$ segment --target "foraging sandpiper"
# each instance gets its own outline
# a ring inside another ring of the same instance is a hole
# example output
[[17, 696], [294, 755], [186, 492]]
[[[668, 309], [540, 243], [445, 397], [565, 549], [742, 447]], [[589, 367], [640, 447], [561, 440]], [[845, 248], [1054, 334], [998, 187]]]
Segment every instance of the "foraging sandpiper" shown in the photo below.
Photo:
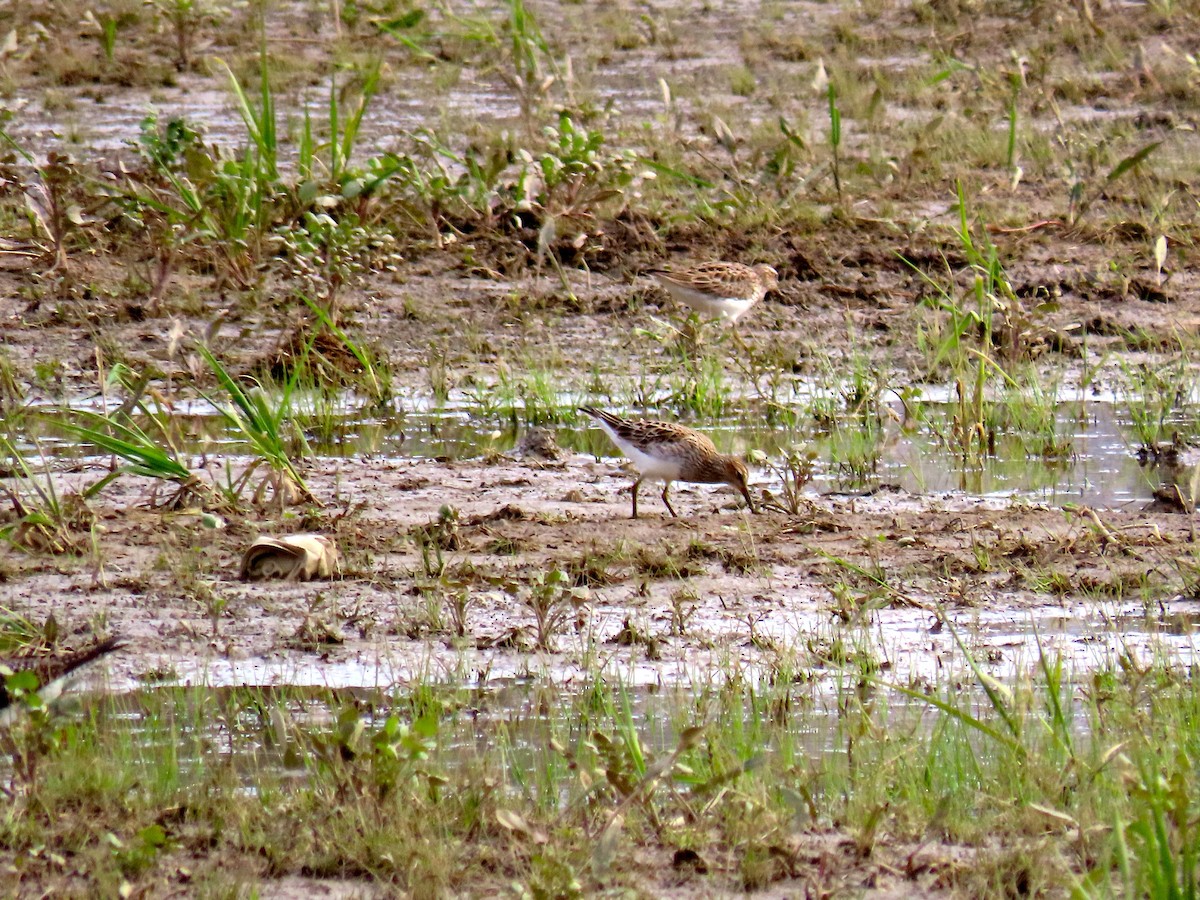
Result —
[[678, 515], [669, 501], [668, 493], [671, 482], [675, 480], [698, 483], [725, 483], [737, 489], [746, 500], [751, 512], [756, 512], [748, 487], [748, 469], [743, 461], [734, 456], [720, 454], [708, 437], [690, 428], [678, 424], [657, 421], [629, 420], [592, 407], [580, 407], [581, 411], [595, 419], [621, 451], [632, 460], [640, 473], [632, 487], [632, 518], [637, 519], [637, 503], [639, 487], [645, 479], [665, 481], [662, 498], [672, 516]]
[[665, 289], [678, 301], [702, 313], [723, 318], [732, 325], [768, 293], [778, 288], [778, 276], [776, 270], [770, 266], [762, 264], [751, 266], [727, 262], [709, 262], [679, 271], [652, 270], [651, 272]]

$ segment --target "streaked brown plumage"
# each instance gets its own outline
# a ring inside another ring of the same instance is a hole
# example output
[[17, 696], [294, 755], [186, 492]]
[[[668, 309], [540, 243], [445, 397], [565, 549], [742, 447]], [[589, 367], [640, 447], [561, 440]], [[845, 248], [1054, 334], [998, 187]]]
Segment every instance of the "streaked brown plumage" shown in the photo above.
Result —
[[595, 419], [622, 452], [632, 460], [640, 473], [632, 487], [632, 517], [637, 519], [637, 498], [641, 483], [647, 479], [665, 481], [662, 498], [672, 516], [678, 516], [667, 496], [671, 482], [677, 480], [698, 483], [725, 483], [739, 491], [746, 500], [752, 513], [755, 509], [748, 487], [748, 470], [743, 461], [734, 456], [721, 454], [707, 436], [683, 425], [657, 421], [626, 419], [592, 407], [580, 407], [581, 411]]
[[[38, 681], [38, 692], [45, 702], [52, 702], [61, 692], [65, 682], [77, 669], [125, 645], [120, 637], [114, 636], [75, 651], [54, 655], [33, 655], [0, 661], [13, 672], [34, 672]], [[12, 712], [9, 708], [12, 701], [7, 689], [4, 678], [0, 677], [0, 725], [10, 721]]]
[[768, 293], [778, 287], [778, 277], [775, 268], [761, 264], [750, 266], [728, 262], [708, 262], [677, 271], [651, 270], [658, 281], [677, 301], [705, 314], [722, 317], [733, 324]]

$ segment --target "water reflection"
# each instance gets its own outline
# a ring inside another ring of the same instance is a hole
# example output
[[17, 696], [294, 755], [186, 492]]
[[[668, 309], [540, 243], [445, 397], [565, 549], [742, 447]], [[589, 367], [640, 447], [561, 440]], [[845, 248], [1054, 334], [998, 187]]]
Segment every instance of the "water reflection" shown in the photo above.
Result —
[[[956, 407], [949, 403], [924, 403], [920, 422], [912, 420], [898, 400], [868, 422], [853, 420], [817, 423], [807, 418], [792, 426], [751, 419], [728, 419], [699, 425], [725, 452], [761, 451], [769, 460], [780, 458], [790, 447], [802, 446], [815, 451], [817, 462], [812, 488], [818, 492], [867, 490], [890, 484], [914, 494], [960, 492], [981, 497], [1015, 495], [1057, 506], [1071, 502], [1107, 509], [1154, 498], [1156, 490], [1178, 496], [1180, 509], [1192, 510], [1199, 483], [1195, 466], [1200, 456], [1180, 446], [1149, 460], [1134, 453], [1133, 424], [1121, 418], [1115, 405], [1105, 401], [1063, 403], [1053, 424], [1055, 453], [1039, 455], [1037, 441], [1014, 432], [992, 431], [986, 455], [966, 459], [951, 447], [946, 435]], [[342, 408], [315, 401], [296, 417], [295, 450], [329, 458], [373, 456], [451, 461], [512, 453], [526, 429], [516, 414], [486, 419], [472, 414], [470, 408], [452, 404], [436, 409], [413, 404], [408, 412], [373, 416], [347, 403]], [[198, 404], [175, 410], [170, 419], [176, 445], [192, 456], [241, 455], [251, 451], [212, 409]], [[604, 434], [582, 423], [548, 425], [562, 448], [606, 458], [615, 454]], [[38, 449], [75, 459], [90, 453], [43, 415]], [[758, 473], [757, 483], [774, 490], [767, 467]], [[30, 440], [22, 448], [37, 453]]]

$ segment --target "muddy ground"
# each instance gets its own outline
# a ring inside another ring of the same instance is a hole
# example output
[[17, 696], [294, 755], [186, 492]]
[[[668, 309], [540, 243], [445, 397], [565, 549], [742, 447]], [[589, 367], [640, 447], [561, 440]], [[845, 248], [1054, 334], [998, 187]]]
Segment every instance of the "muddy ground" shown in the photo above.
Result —
[[[642, 519], [629, 520], [631, 477], [618, 460], [563, 450], [553, 459], [515, 451], [464, 460], [355, 457], [311, 460], [302, 470], [319, 504], [280, 516], [269, 507], [222, 513], [226, 528], [205, 528], [196, 509], [171, 512], [156, 507], [169, 493], [138, 477], [121, 478], [92, 500], [77, 525], [81, 557], [4, 551], [5, 605], [38, 622], [52, 613], [73, 630], [101, 629], [127, 635], [131, 643], [109, 666], [117, 686], [152, 677], [256, 682], [301, 679], [317, 683], [387, 685], [425, 673], [470, 679], [547, 672], [569, 676], [597, 645], [609, 671], [640, 681], [703, 679], [704, 661], [745, 663], [761, 674], [782, 663], [823, 666], [834, 623], [862, 623], [882, 660], [904, 657], [903, 672], [917, 678], [933, 675], [939, 653], [953, 655], [953, 641], [936, 623], [942, 607], [960, 624], [978, 624], [981, 612], [1005, 614], [980, 645], [1000, 673], [1031, 660], [1022, 652], [1033, 624], [1056, 619], [1068, 657], [1085, 644], [1091, 626], [1117, 637], [1100, 619], [1146, 608], [1137, 632], [1165, 629], [1162, 614], [1188, 611], [1171, 600], [1188, 587], [1193, 549], [1191, 516], [1136, 505], [1092, 512], [1045, 508], [1024, 499], [908, 495], [890, 490], [808, 493], [808, 506], [794, 515], [768, 511], [752, 516], [728, 489], [676, 484], [673, 493], [681, 518], [670, 519], [653, 489], [642, 492]], [[485, 376], [493, 365], [550, 344], [562, 359], [621, 354], [622, 336], [675, 314], [650, 286], [579, 278], [574, 291], [588, 309], [576, 313], [544, 297], [557, 291], [545, 278], [488, 286], [426, 260], [376, 284], [376, 299], [356, 315], [386, 349], [401, 390], [422, 393], [430, 346], [450, 347], [464, 326], [487, 345], [460, 377]], [[847, 332], [888, 336], [869, 350], [894, 361], [893, 343], [923, 312], [902, 287], [852, 300], [825, 281], [798, 286], [794, 280], [747, 319], [741, 331], [750, 345], [812, 346], [814, 338], [845, 342]], [[30, 322], [28, 306], [10, 292], [4, 299], [8, 353], [28, 364], [44, 356], [64, 361], [65, 379], [82, 399], [99, 338], [123, 348], [124, 359], [188, 377], [189, 355], [170, 351], [172, 321], [97, 318], [91, 328]], [[328, 583], [251, 585], [236, 581], [241, 553], [257, 535], [315, 531], [334, 537], [343, 559], [341, 574]], [[1057, 314], [1065, 323], [1103, 316], [1126, 319], [1166, 339], [1200, 307], [1186, 295], [1174, 302], [1065, 300]], [[557, 568], [590, 593], [551, 641], [552, 654], [534, 648], [534, 614], [523, 602], [531, 577]], [[247, 358], [275, 347], [279, 332], [253, 320], [221, 326]], [[441, 535], [446, 573], [430, 571], [420, 552], [444, 505], [458, 512], [452, 535]], [[83, 489], [109, 472], [109, 459], [64, 464], [63, 486]], [[458, 635], [441, 600], [462, 589], [469, 594], [465, 631]], [[219, 480], [223, 458], [199, 469], [203, 479]], [[864, 279], [896, 282], [901, 274], [862, 270]], [[648, 296], [635, 310], [623, 306], [637, 289]], [[779, 486], [759, 471], [755, 493]], [[86, 527], [96, 521], [95, 552], [89, 552]], [[884, 587], [849, 566], [876, 572]], [[29, 276], [9, 269], [10, 286]], [[530, 302], [513, 306], [513, 291]]]
[[[566, 269], [566, 280], [511, 265], [518, 245], [498, 235], [402, 246], [390, 272], [372, 272], [344, 301], [345, 324], [380, 352], [402, 397], [428, 397], [435, 359], [451, 388], [486, 387], [501, 369], [545, 363], [578, 387], [576, 360], [604, 360], [606, 373], [663, 375], [665, 346], [638, 336], [682, 319], [643, 271], [661, 263], [713, 258], [771, 261], [780, 271], [781, 289], [744, 320], [741, 333], [750, 348], [801, 374], [816, 361], [866, 354], [897, 389], [928, 376], [914, 336], [937, 316], [925, 305], [932, 288], [898, 256], [937, 276], [970, 280], [952, 230], [957, 223], [952, 177], [965, 174], [1018, 297], [1052, 301], [1011, 338], [1037, 361], [1110, 370], [1175, 352], [1200, 319], [1193, 266], [1195, 209], [1185, 180], [1167, 197], [1169, 249], [1161, 274], [1153, 261], [1154, 224], [1138, 211], [1138, 173], [1095, 189], [1095, 214], [1072, 222], [1061, 170], [1031, 163], [1015, 188], [1012, 173], [948, 157], [942, 178], [914, 174], [949, 116], [963, 126], [984, 114], [972, 108], [1012, 66], [1028, 74], [1029, 132], [1052, 132], [1068, 166], [1074, 141], [1125, 142], [1113, 158], [1149, 139], [1164, 140], [1163, 168], [1182, 167], [1194, 139], [1193, 109], [1186, 100], [1190, 15], [1039, 4], [1034, 25], [1005, 7], [886, 6], [869, 12], [818, 5], [664, 7], [628, 32], [623, 6], [536, 6], [554, 46], [575, 54], [579, 91], [620, 98], [618, 123], [661, 115], [659, 76], [673, 84], [677, 135], [700, 158], [717, 151], [713, 114], [732, 119], [739, 144], [728, 159], [728, 177], [745, 186], [762, 154], [759, 129], [777, 117], [810, 122], [810, 140], [822, 140], [819, 68], [839, 66], [885, 91], [896, 144], [846, 107], [847, 154], [867, 172], [880, 151], [893, 155], [892, 173], [853, 180], [839, 203], [817, 162], [810, 218], [725, 229], [717, 219], [667, 227], [635, 204], [593, 229], [589, 271]], [[553, 460], [493, 455], [485, 460], [323, 459], [307, 462], [306, 476], [321, 505], [286, 517], [243, 510], [214, 532], [192, 514], [150, 508], [158, 494], [137, 479], [123, 478], [92, 500], [77, 524], [98, 523], [94, 548], [81, 558], [4, 551], [5, 604], [37, 621], [52, 613], [76, 630], [98, 625], [132, 639], [112, 668], [122, 684], [148, 673], [202, 673], [216, 660], [288, 662], [394, 659], [401, 674], [421, 669], [521, 672], [568, 662], [591, 634], [620, 665], [667, 670], [705, 651], [761, 660], [778, 648], [807, 647], [830, 619], [853, 618], [843, 583], [860, 599], [882, 592], [881, 611], [945, 608], [968, 619], [982, 607], [1022, 611], [1100, 597], [1120, 601], [1170, 598], [1185, 586], [1192, 523], [1186, 515], [1125, 509], [1088, 514], [964, 496], [818, 496], [798, 515], [745, 515], [722, 490], [680, 488], [681, 519], [669, 520], [653, 499], [643, 520], [628, 521], [628, 480], [616, 462], [567, 452]], [[181, 266], [159, 302], [128, 288], [129, 272], [150, 269], [145, 246], [78, 244], [63, 269], [47, 265], [38, 231], [14, 223], [0, 273], [4, 358], [26, 401], [67, 403], [97, 396], [100, 372], [116, 359], [170, 387], [189, 384], [201, 369], [187, 342], [208, 333], [244, 371], [285, 343], [305, 313], [269, 303], [270, 284], [249, 299]], [[11, 133], [87, 156], [120, 157], [119, 124], [149, 104], [206, 121], [215, 141], [238, 126], [227, 95], [199, 61], [181, 74], [162, 67], [169, 34], [129, 30], [101, 98], [77, 69], [36, 69], [25, 56]], [[366, 121], [364, 146], [417, 121], [431, 104], [502, 126], [515, 114], [497, 67], [468, 60], [444, 97], [432, 86], [433, 70], [383, 47], [392, 74]], [[342, 574], [330, 583], [250, 586], [234, 581], [240, 552], [255, 535], [314, 529], [335, 537], [343, 558]], [[504, 586], [557, 566], [591, 592], [550, 656], [525, 656], [531, 615]], [[290, 15], [286, 3], [267, 14], [271, 40], [313, 64], [322, 58], [320, 15]], [[424, 569], [417, 544], [445, 504], [458, 512], [456, 532], [444, 536], [446, 577]], [[429, 603], [442, 577], [470, 593], [465, 633], [448, 635]], [[969, 60], [978, 70], [935, 89], [906, 75], [941, 55]], [[243, 53], [236, 15], [203, 31], [198, 56]], [[927, 144], [902, 139], [914, 116], [935, 117]], [[63, 476], [79, 487], [101, 477], [104, 463], [91, 462]], [[84, 28], [71, 35], [82, 66], [99, 64]], [[888, 584], [872, 586], [830, 556], [873, 568]], [[730, 65], [755, 74], [755, 90], [731, 90]], [[670, 626], [671, 597], [695, 614]], [[1125, 123], [1101, 139], [1090, 121]]]
[[[956, 236], [955, 179], [964, 179], [1018, 296], [1032, 311], [999, 338], [1027, 361], [1109, 389], [1122, 365], [1162, 365], [1188, 351], [1200, 317], [1195, 236], [1195, 12], [1186, 7], [1043, 4], [934, 4], [713, 4], [636, 8], [623, 4], [533, 4], [555, 46], [570, 49], [588, 97], [617, 96], [627, 122], [647, 119], [658, 139], [679, 144], [731, 193], [757, 195], [768, 205], [800, 191], [808, 215], [674, 218], [631, 201], [608, 219], [589, 223], [587, 266], [536, 272], [528, 234], [416, 236], [342, 297], [343, 326], [375, 349], [410, 408], [429, 396], [435, 365], [455, 391], [487, 390], [499, 373], [543, 364], [579, 390], [582, 360], [614, 379], [664, 379], [679, 350], [644, 336], [683, 319], [645, 272], [658, 265], [716, 258], [775, 264], [782, 285], [740, 324], [751, 352], [799, 375], [864, 354], [894, 390], [931, 380], [917, 334], [937, 320], [930, 283], [899, 258], [965, 291], [973, 277]], [[1119, 509], [1052, 509], [1021, 498], [907, 494], [888, 488], [809, 494], [799, 511], [749, 513], [728, 489], [676, 485], [672, 520], [651, 491], [642, 495], [643, 518], [629, 520], [629, 475], [613, 457], [515, 451], [453, 461], [354, 454], [302, 463], [316, 503], [214, 510], [224, 527], [212, 528], [193, 501], [167, 510], [164, 490], [136, 477], [119, 478], [74, 513], [75, 554], [0, 548], [0, 604], [38, 623], [54, 615], [70, 643], [95, 630], [125, 635], [129, 644], [107, 664], [114, 689], [161, 681], [394, 686], [419, 677], [474, 682], [547, 672], [567, 685], [594, 668], [637, 683], [702, 682], [718, 671], [760, 674], [859, 667], [921, 684], [963, 664], [942, 616], [959, 626], [988, 670], [1008, 676], [1032, 663], [1031, 629], [1082, 667], [1114, 652], [1190, 654], [1196, 572], [1193, 516], [1140, 503]], [[82, 240], [71, 246], [65, 268], [55, 263], [10, 184], [0, 275], [0, 348], [20, 404], [94, 403], [103, 372], [119, 359], [173, 401], [210, 384], [188, 342], [207, 334], [241, 373], [285, 347], [306, 309], [275, 301], [290, 282], [274, 268], [254, 291], [237, 291], [200, 265], [178, 267], [160, 299], [147, 296], [155, 255], [136, 241]], [[162, 66], [170, 40], [157, 32], [119, 47], [122, 77], [48, 73], [9, 59], [14, 135], [41, 148], [65, 146], [81, 158], [119, 157], [147, 103], [202, 110], [215, 140], [238, 132], [221, 78]], [[435, 54], [463, 70], [447, 94], [431, 67], [393, 53], [394, 74], [364, 130], [374, 145], [435, 115], [519, 128], [504, 82], [489, 66], [464, 62], [447, 40]], [[311, 531], [334, 538], [342, 568], [327, 582], [247, 584], [236, 579], [242, 552], [257, 535]], [[883, 127], [846, 93], [846, 195], [837, 198], [823, 155], [825, 100], [812, 84], [827, 65], [886, 95]], [[1022, 124], [1055, 159], [1030, 160], [1021, 178], [959, 141], [968, 130], [1001, 133], [1008, 70], [1027, 72]], [[807, 124], [806, 167], [786, 189], [758, 174], [770, 169], [762, 135], [780, 119]], [[569, 576], [559, 623], [540, 649], [528, 597], [541, 576], [557, 569]], [[271, 13], [271, 35], [300, 58], [320, 58], [310, 20], [284, 4]], [[53, 467], [66, 494], [100, 480], [110, 461], [59, 459]], [[237, 19], [206, 32], [200, 56], [239, 52]], [[1161, 139], [1153, 170], [1105, 180], [1122, 158]], [[1088, 216], [1073, 215], [1069, 174], [1082, 172]], [[225, 457], [193, 456], [201, 479], [218, 479]], [[731, 91], [730, 67], [750, 70], [758, 87]], [[70, 44], [95, 64], [97, 46], [80, 31]], [[659, 76], [673, 84], [676, 106], [661, 110]], [[839, 638], [846, 626], [864, 641], [849, 658]], [[734, 153], [724, 150], [715, 115], [734, 130]], [[736, 379], [738, 348], [716, 339]], [[1158, 236], [1169, 238], [1161, 272], [1153, 256]], [[935, 82], [949, 59], [967, 66]], [[456, 596], [465, 603], [460, 629], [451, 610]]]
[[[222, 529], [208, 528], [197, 508], [168, 512], [148, 507], [163, 491], [130, 476], [92, 503], [98, 552], [77, 557], [10, 553], [5, 560], [6, 605], [37, 622], [50, 615], [78, 630], [97, 628], [126, 635], [130, 645], [111, 661], [110, 673], [120, 687], [147, 680], [390, 686], [423, 676], [472, 681], [547, 673], [570, 682], [599, 660], [604, 671], [632, 682], [702, 682], [719, 670], [766, 676], [782, 668], [832, 669], [857, 662], [835, 653], [835, 625], [865, 636], [868, 669], [880, 665], [907, 681], [935, 681], [943, 665], [958, 670], [963, 661], [940, 621], [943, 612], [969, 634], [971, 648], [999, 674], [1032, 665], [1031, 627], [1050, 634], [1048, 644], [1086, 667], [1116, 648], [1148, 649], [1154, 640], [1189, 634], [1196, 606], [1177, 597], [1193, 554], [1193, 522], [1185, 515], [1134, 510], [1066, 510], [958, 495], [914, 496], [886, 489], [868, 496], [814, 494], [798, 515], [769, 510], [751, 516], [728, 490], [677, 485], [672, 493], [681, 518], [671, 519], [652, 492], [642, 497], [642, 518], [629, 519], [629, 475], [615, 462], [563, 451], [557, 460], [501, 454], [490, 460], [353, 459], [315, 462], [306, 474], [321, 507], [281, 519], [229, 514]], [[329, 582], [248, 584], [236, 580], [243, 550], [256, 536], [315, 530], [333, 537], [342, 555], [342, 572]], [[560, 623], [540, 649], [528, 593], [538, 577], [559, 568], [583, 594], [562, 600]], [[65, 477], [65, 484], [85, 485], [104, 474], [97, 463]], [[461, 633], [450, 610], [455, 596], [467, 598]]]

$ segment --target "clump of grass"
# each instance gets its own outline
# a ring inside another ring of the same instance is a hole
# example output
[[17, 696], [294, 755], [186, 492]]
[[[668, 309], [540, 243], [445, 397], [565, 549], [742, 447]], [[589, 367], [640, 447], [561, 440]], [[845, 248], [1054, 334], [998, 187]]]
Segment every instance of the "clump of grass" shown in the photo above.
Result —
[[480, 419], [506, 421], [511, 427], [546, 425], [573, 420], [576, 415], [577, 398], [562, 390], [562, 374], [557, 368], [547, 367], [545, 359], [538, 361], [530, 360], [529, 369], [516, 370], [504, 363], [497, 367], [494, 381], [480, 381], [469, 386], [465, 392], [472, 403], [471, 413]]
[[775, 459], [768, 457], [760, 451], [752, 457], [754, 462], [766, 468], [774, 477], [780, 480], [781, 490], [778, 498], [767, 494], [762, 503], [764, 508], [777, 510], [792, 515], [798, 515], [805, 506], [804, 489], [814, 476], [817, 454], [813, 449], [792, 446]]
[[944, 438], [966, 463], [976, 464], [995, 449], [995, 431], [988, 425], [996, 419], [990, 388], [995, 380], [1016, 384], [1013, 374], [1018, 364], [1029, 358], [1036, 344], [1043, 317], [1055, 308], [1052, 301], [1034, 298], [1031, 303], [1018, 296], [1000, 260], [999, 251], [978, 222], [973, 227], [963, 186], [959, 184], [957, 192], [959, 219], [956, 235], [968, 268], [964, 273], [970, 286], [961, 293], [952, 276], [943, 283], [918, 270], [921, 277], [934, 291], [925, 303], [947, 314], [940, 332], [932, 342], [928, 331], [918, 331], [918, 344], [924, 346], [929, 356], [929, 378], [945, 366], [952, 380], [957, 408]]
[[1121, 379], [1118, 383], [1118, 393], [1121, 397], [1136, 440], [1141, 447], [1149, 448], [1170, 440], [1182, 421], [1186, 412], [1194, 406], [1198, 395], [1196, 376], [1190, 354], [1181, 353], [1166, 361], [1136, 364], [1123, 360], [1120, 364]]
[[188, 468], [174, 444], [169, 425], [161, 413], [151, 414], [139, 400], [136, 404], [146, 416], [155, 434], [150, 434], [129, 417], [120, 413], [113, 415], [80, 410], [71, 413], [78, 421], [62, 421], [58, 426], [79, 438], [123, 460], [123, 464], [88, 489], [87, 496], [95, 495], [121, 475], [132, 474], [171, 484], [176, 490], [164, 504], [170, 508], [181, 508], [193, 499], [209, 505], [219, 505], [209, 486]]
[[719, 418], [725, 414], [731, 398], [732, 388], [726, 377], [723, 360], [710, 353], [689, 360], [675, 372], [666, 404], [681, 414], [709, 419]]
[[52, 643], [57, 635], [57, 621], [51, 616], [40, 628], [23, 615], [5, 607], [0, 607], [0, 651], [9, 655], [36, 646], [40, 643]]
[[884, 439], [883, 421], [876, 409], [863, 409], [859, 414], [839, 418], [831, 433], [829, 442], [830, 466], [839, 474], [839, 480], [852, 487], [866, 485], [876, 476], [882, 455]]
[[633, 566], [638, 573], [649, 578], [683, 579], [703, 574], [703, 567], [690, 557], [686, 549], [674, 547], [664, 544], [655, 547], [644, 545], [637, 547], [633, 554]]
[[834, 82], [830, 81], [827, 87], [827, 98], [829, 122], [829, 127], [827, 140], [830, 148], [831, 165], [835, 188], [839, 203], [842, 198], [841, 162], [840, 150], [841, 146], [841, 112], [838, 103], [838, 93]]
[[307, 443], [294, 427], [291, 412], [291, 393], [295, 382], [289, 382], [273, 405], [260, 386], [248, 391], [229, 372], [212, 351], [205, 344], [198, 344], [197, 351], [206, 362], [230, 401], [230, 405], [211, 400], [228, 425], [246, 440], [255, 455], [254, 461], [230, 486], [228, 494], [233, 498], [240, 497], [259, 466], [265, 463], [271, 472], [255, 489], [254, 502], [262, 503], [268, 488], [272, 491], [274, 502], [280, 507], [299, 502], [316, 503], [292, 457], [292, 436], [298, 441], [302, 453], [307, 453]]
[[536, 571], [525, 581], [514, 581], [505, 585], [506, 591], [520, 598], [535, 616], [535, 643], [538, 649], [551, 650], [554, 637], [563, 630], [571, 614], [581, 615], [583, 605], [590, 596], [589, 588], [576, 586], [572, 582], [572, 577], [564, 570], [556, 568], [548, 571]]
[[192, 65], [194, 49], [199, 34], [204, 27], [213, 25], [229, 14], [230, 8], [227, 4], [213, 0], [146, 0], [147, 5], [164, 21], [173, 37], [175, 64], [178, 71], [183, 72], [188, 71]]
[[95, 518], [85, 499], [73, 494], [64, 496], [57, 486], [43, 453], [41, 471], [36, 471], [25, 456], [19, 452], [8, 437], [0, 436], [0, 451], [6, 467], [20, 475], [20, 479], [11, 484], [0, 485], [12, 510], [0, 516], [0, 536], [14, 546], [30, 551], [57, 554], [81, 554], [87, 545], [82, 536], [91, 531]]
[[436, 519], [424, 525], [416, 526], [410, 530], [410, 535], [421, 553], [422, 571], [426, 579], [441, 579], [447, 571], [448, 562], [443, 554], [447, 551], [461, 550], [463, 546], [463, 539], [459, 526], [460, 514], [457, 508], [446, 504], [440, 508]]
[[1089, 187], [1086, 176], [1073, 165], [1069, 164], [1075, 175], [1070, 190], [1070, 218], [1073, 224], [1077, 223], [1087, 214], [1094, 202], [1100, 198], [1106, 190], [1130, 172], [1136, 170], [1139, 166], [1159, 149], [1163, 142], [1159, 140], [1148, 143], [1123, 158], [1109, 170], [1100, 184]]
[[[858, 661], [850, 632], [839, 632], [819, 654], [844, 675], [830, 687], [812, 684], [781, 658], [775, 678], [754, 684], [736, 676], [642, 693], [594, 673], [577, 692], [538, 682], [493, 695], [424, 678], [399, 691], [346, 694], [326, 689], [165, 688], [90, 702], [82, 715], [30, 717], [0, 736], [7, 806], [0, 816], [0, 852], [25, 885], [45, 885], [58, 877], [55, 854], [88, 861], [77, 877], [97, 890], [126, 883], [133, 889], [186, 878], [187, 889], [246, 890], [292, 874], [338, 873], [407, 891], [432, 884], [457, 893], [482, 893], [502, 885], [584, 891], [659, 884], [635, 861], [646, 856], [692, 860], [696, 885], [717, 892], [750, 884], [787, 888], [796, 882], [809, 833], [835, 834], [858, 849], [853, 858], [829, 857], [827, 877], [859, 877], [874, 867], [916, 889], [931, 865], [945, 884], [979, 897], [1009, 896], [1021, 886], [1042, 891], [1184, 897], [1198, 874], [1191, 722], [1200, 714], [1200, 695], [1189, 677], [1160, 663], [1125, 660], [1075, 680], [1061, 658], [1044, 649], [1016, 684], [999, 684], [959, 643], [962, 671], [933, 684], [898, 684]], [[806, 828], [785, 846], [776, 837], [799, 822]], [[178, 873], [178, 852], [189, 853], [188, 874]], [[186, 821], [162, 813], [188, 804]], [[895, 864], [908, 856], [916, 860], [911, 874]], [[496, 772], [506, 773], [507, 791], [496, 791]], [[731, 867], [710, 865], [727, 854]]]
[[1026, 455], [1043, 459], [1048, 462], [1069, 459], [1073, 452], [1073, 438], [1068, 430], [1064, 434], [1064, 424], [1059, 422], [1058, 381], [1054, 379], [1046, 385], [1044, 377], [1034, 370], [1028, 370], [1017, 378], [1006, 381], [1004, 394], [993, 410], [997, 418], [986, 426], [989, 433], [1007, 431], [1015, 435], [1026, 449]]
[[86, 190], [80, 167], [76, 160], [69, 155], [53, 149], [47, 155], [45, 163], [37, 167], [36, 176], [23, 186], [30, 219], [35, 226], [35, 240], [43, 236], [50, 240], [45, 252], [51, 261], [49, 271], [58, 273], [65, 278], [68, 273], [68, 250], [84, 240], [84, 227], [91, 201]]

